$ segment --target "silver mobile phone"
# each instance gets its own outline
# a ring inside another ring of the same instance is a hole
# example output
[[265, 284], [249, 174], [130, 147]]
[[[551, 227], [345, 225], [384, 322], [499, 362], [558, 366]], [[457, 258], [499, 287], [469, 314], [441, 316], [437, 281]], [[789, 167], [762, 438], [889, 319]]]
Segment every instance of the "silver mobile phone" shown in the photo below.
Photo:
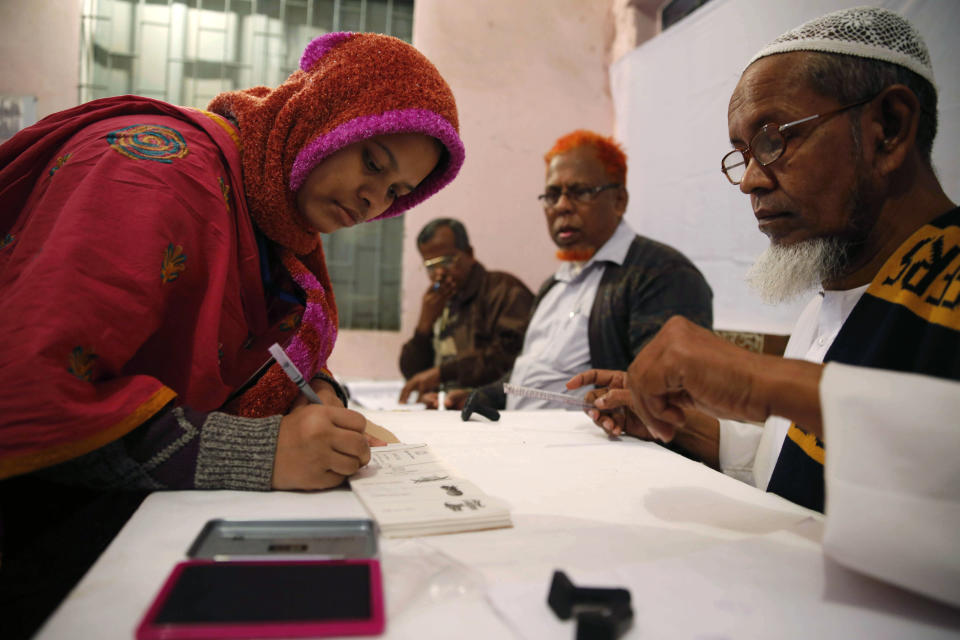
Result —
[[280, 520], [235, 520], [215, 519], [207, 522], [187, 551], [187, 555], [192, 558], [217, 560], [263, 558], [274, 558], [278, 556], [294, 556], [321, 559], [344, 559], [375, 558], [378, 553], [376, 521], [365, 519]]

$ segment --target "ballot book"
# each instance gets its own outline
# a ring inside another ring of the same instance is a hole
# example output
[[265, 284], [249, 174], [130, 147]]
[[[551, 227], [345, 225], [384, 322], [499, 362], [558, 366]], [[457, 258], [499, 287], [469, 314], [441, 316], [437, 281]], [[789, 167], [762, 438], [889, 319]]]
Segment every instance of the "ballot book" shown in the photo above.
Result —
[[471, 482], [453, 473], [431, 450], [426, 444], [396, 444], [371, 448], [371, 461], [350, 479], [351, 488], [377, 523], [384, 537], [404, 537], [463, 532], [512, 526], [509, 510], [504, 504], [488, 495]]

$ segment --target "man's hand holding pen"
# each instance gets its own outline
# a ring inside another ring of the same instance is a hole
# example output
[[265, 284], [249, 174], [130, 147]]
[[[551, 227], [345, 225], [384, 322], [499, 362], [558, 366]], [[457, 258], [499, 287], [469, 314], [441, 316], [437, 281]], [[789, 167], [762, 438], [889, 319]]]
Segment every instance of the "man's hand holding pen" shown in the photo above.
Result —
[[583, 397], [586, 402], [594, 403], [595, 407], [584, 410], [592, 420], [610, 436], [619, 436], [625, 434], [648, 440], [653, 437], [631, 408], [632, 397], [628, 385], [627, 373], [623, 371], [592, 369], [576, 375], [567, 382], [567, 388], [571, 390], [590, 385], [596, 386]]

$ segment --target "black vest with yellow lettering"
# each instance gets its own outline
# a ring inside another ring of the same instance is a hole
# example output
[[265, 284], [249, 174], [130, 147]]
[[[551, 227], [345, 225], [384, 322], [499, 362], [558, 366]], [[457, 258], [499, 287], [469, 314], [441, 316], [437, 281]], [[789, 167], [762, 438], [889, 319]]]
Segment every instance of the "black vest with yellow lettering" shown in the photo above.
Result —
[[[887, 261], [850, 314], [824, 358], [829, 361], [960, 380], [960, 207], [942, 215], [919, 229], [905, 241]], [[785, 439], [767, 489], [794, 502], [819, 511], [824, 511], [824, 443], [793, 423]]]

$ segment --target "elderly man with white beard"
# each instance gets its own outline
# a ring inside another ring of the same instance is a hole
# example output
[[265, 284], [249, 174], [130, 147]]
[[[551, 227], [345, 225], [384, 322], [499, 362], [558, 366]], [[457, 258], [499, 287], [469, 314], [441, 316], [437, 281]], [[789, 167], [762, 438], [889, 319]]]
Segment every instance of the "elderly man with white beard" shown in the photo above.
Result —
[[[809, 363], [835, 362], [960, 380], [960, 212], [943, 191], [930, 161], [937, 124], [937, 94], [927, 49], [916, 29], [888, 10], [862, 7], [828, 14], [785, 33], [761, 50], [748, 64], [730, 100], [727, 123], [733, 149], [722, 158], [722, 170], [729, 182], [748, 195], [760, 229], [771, 242], [747, 277], [765, 299], [775, 302], [792, 298], [815, 287], [819, 289], [798, 320], [782, 359], [746, 353], [674, 317], [625, 372], [590, 370], [571, 379], [569, 389], [591, 384], [607, 387], [589, 392], [599, 408], [630, 407], [629, 411], [591, 414], [606, 431], [671, 441], [681, 449], [728, 474], [813, 509], [823, 511], [825, 446], [818, 408], [801, 399], [815, 397], [821, 364], [814, 368], [813, 397], [794, 388]], [[708, 371], [741, 371], [711, 378], [696, 394], [714, 399], [707, 403], [693, 397], [692, 387], [704, 379]]]

